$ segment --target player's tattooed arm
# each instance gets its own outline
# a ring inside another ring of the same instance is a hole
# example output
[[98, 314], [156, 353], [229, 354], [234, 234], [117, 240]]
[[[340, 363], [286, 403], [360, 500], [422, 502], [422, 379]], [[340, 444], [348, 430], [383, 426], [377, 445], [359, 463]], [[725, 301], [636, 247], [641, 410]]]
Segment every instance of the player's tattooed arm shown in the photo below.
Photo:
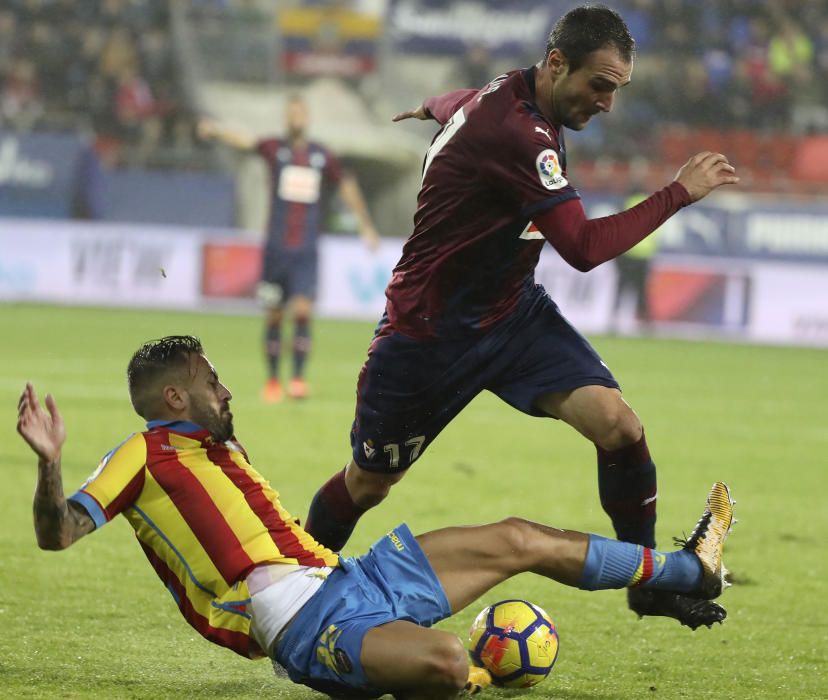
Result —
[[64, 423], [53, 397], [47, 393], [45, 400], [46, 408], [42, 407], [31, 383], [27, 383], [18, 403], [17, 431], [38, 457], [38, 478], [33, 505], [35, 530], [39, 546], [44, 549], [64, 549], [95, 528], [94, 521], [80, 506], [66, 500], [64, 495], [60, 460], [62, 447], [66, 437]]
[[53, 462], [48, 462], [42, 459], [38, 460], [38, 480], [33, 503], [34, 526], [38, 544], [42, 549], [53, 550], [65, 549], [82, 537], [95, 529], [95, 523], [82, 507], [72, 501], [68, 501], [64, 496], [60, 461], [59, 457]]

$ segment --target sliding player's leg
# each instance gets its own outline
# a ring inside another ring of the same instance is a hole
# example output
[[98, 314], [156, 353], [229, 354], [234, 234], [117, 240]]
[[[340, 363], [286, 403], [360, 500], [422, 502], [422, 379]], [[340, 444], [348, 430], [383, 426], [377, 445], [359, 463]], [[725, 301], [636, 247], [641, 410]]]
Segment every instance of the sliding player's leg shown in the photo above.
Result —
[[518, 518], [510, 518], [491, 525], [449, 528], [428, 533], [417, 538], [442, 587], [453, 613], [461, 609], [497, 584], [518, 573], [533, 572], [564, 584], [588, 590], [598, 590], [629, 587], [683, 593], [702, 599], [716, 598], [721, 592], [723, 585], [722, 551], [732, 520], [732, 503], [726, 486], [718, 481], [710, 492], [705, 510], [689, 540], [677, 551], [663, 552], [642, 546], [573, 531], [561, 530]]

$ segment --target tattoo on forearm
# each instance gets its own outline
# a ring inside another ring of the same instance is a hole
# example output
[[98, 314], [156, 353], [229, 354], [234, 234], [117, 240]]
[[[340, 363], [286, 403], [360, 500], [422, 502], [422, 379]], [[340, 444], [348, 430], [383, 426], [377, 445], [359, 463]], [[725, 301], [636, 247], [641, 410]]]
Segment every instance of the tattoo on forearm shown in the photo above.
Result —
[[35, 532], [40, 546], [46, 548], [65, 548], [81, 536], [92, 530], [87, 521], [92, 521], [88, 516], [83, 516], [75, 509], [71, 507], [64, 496], [60, 464], [59, 460], [51, 464], [39, 463], [38, 481], [34, 497], [33, 510]]

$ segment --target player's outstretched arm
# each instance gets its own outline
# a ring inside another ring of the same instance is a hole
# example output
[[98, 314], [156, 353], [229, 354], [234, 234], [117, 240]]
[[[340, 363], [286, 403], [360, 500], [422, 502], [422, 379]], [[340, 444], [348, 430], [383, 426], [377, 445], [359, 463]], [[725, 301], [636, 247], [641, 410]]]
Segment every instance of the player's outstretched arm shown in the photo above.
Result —
[[380, 244], [380, 237], [374, 225], [360, 187], [354, 175], [346, 174], [341, 180], [339, 188], [339, 195], [356, 217], [359, 223], [359, 229], [360, 237], [369, 250], [376, 251]]
[[430, 114], [426, 110], [424, 105], [422, 105], [412, 110], [410, 110], [399, 113], [392, 117], [392, 122], [398, 122], [406, 119], [413, 118], [421, 120], [427, 120], [432, 118]]
[[735, 173], [735, 169], [722, 154], [705, 151], [697, 154], [690, 158], [677, 174], [675, 180], [684, 186], [690, 196], [692, 202], [698, 201], [715, 189], [726, 184], [735, 184], [739, 182], [739, 178]]
[[38, 480], [33, 503], [34, 525], [38, 543], [41, 548], [55, 550], [64, 549], [95, 528], [94, 521], [82, 508], [64, 498], [60, 460], [62, 447], [66, 437], [64, 423], [53, 397], [48, 393], [45, 398], [46, 410], [41, 406], [31, 382], [27, 384], [19, 400], [17, 430], [38, 457]]
[[197, 127], [197, 132], [200, 139], [207, 141], [216, 141], [238, 150], [247, 151], [251, 151], [255, 148], [256, 140], [253, 136], [240, 130], [226, 126], [211, 118], [203, 117], [198, 120]]
[[734, 168], [721, 153], [701, 152], [691, 158], [679, 171], [673, 182], [628, 210], [614, 215], [588, 220], [580, 201], [576, 199], [566, 201], [533, 218], [534, 224], [567, 262], [578, 270], [587, 271], [627, 251], [655, 230], [668, 218], [681, 208], [701, 199], [719, 186], [740, 182]]
[[457, 110], [479, 92], [477, 89], [462, 89], [439, 96], [429, 98], [415, 109], [400, 113], [393, 117], [392, 121], [396, 122], [411, 118], [423, 120], [433, 119], [442, 124], [448, 122]]

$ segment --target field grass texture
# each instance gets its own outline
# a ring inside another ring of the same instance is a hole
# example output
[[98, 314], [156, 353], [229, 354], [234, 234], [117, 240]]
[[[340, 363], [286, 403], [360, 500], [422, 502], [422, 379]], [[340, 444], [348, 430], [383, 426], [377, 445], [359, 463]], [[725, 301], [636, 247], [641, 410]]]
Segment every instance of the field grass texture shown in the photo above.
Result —
[[[26, 380], [55, 395], [68, 427], [62, 465], [67, 495], [76, 489], [107, 451], [144, 425], [132, 411], [126, 392], [125, 367], [131, 354], [143, 340], [173, 333], [199, 334], [222, 379], [231, 388], [237, 433], [256, 467], [280, 493], [285, 508], [303, 519], [315, 488], [348, 460], [355, 382], [373, 329], [370, 323], [316, 322], [309, 378], [313, 393], [310, 401], [265, 405], [258, 399], [264, 371], [260, 348], [263, 327], [258, 317], [13, 305], [0, 307], [0, 451], [0, 698], [314, 698], [320, 695], [275, 677], [268, 662], [250, 662], [205, 641], [185, 623], [121, 517], [62, 553], [39, 551], [32, 528], [31, 502], [36, 476], [36, 461], [15, 431], [17, 400]], [[485, 697], [574, 700], [669, 699], [828, 699], [828, 498], [828, 354], [821, 350], [646, 339], [592, 338], [594, 344], [623, 385], [625, 396], [642, 418], [659, 472], [658, 541], [667, 550], [672, 536], [693, 529], [712, 481], [722, 479], [732, 487], [738, 521], [725, 555], [736, 584], [722, 596], [730, 615], [723, 626], [691, 632], [668, 619], [638, 619], [627, 609], [622, 591], [586, 593], [529, 574], [513, 578], [440, 626], [465, 637], [475, 615], [483, 606], [507, 597], [526, 598], [548, 611], [558, 626], [562, 650], [547, 681], [529, 691], [488, 690]], [[450, 425], [381, 506], [364, 516], [344, 554], [357, 555], [402, 520], [418, 533], [447, 525], [482, 523], [515, 514], [556, 526], [613, 535], [598, 501], [594, 449], [565, 424], [521, 415], [491, 395], [481, 395]]]

